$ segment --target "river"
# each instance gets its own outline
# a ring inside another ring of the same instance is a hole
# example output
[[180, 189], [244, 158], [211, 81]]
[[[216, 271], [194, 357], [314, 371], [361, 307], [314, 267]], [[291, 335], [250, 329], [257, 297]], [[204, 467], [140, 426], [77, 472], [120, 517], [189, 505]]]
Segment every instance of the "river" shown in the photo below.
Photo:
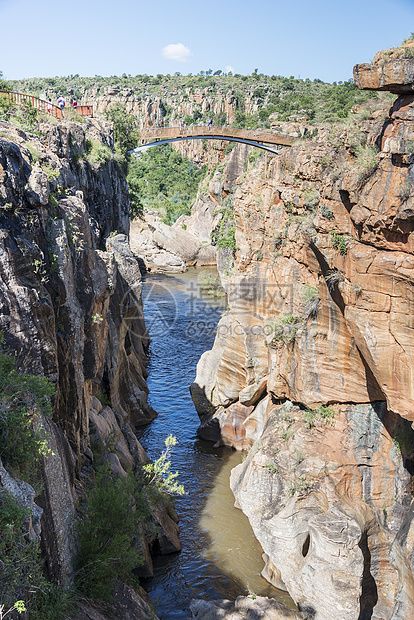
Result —
[[[225, 308], [225, 300], [200, 293], [196, 278], [201, 270], [193, 269], [184, 274], [172, 275], [147, 275], [143, 284], [144, 313], [151, 340], [148, 384], [150, 391], [150, 403], [159, 414], [154, 422], [138, 432], [138, 438], [151, 458], [156, 459], [163, 449], [165, 438], [172, 433], [178, 440], [171, 457], [173, 471], [179, 470], [179, 480], [185, 487], [186, 495], [176, 499], [176, 508], [180, 518], [182, 552], [156, 558], [154, 564], [154, 578], [143, 580], [142, 584], [154, 602], [156, 611], [162, 620], [191, 619], [189, 607], [192, 598], [235, 598], [241, 594], [254, 593], [274, 597], [292, 607], [292, 603], [288, 596], [269, 585], [260, 575], [263, 565], [260, 547], [244, 514], [233, 506], [234, 498], [229, 487], [230, 470], [241, 461], [242, 455], [225, 446], [214, 450], [213, 444], [196, 437], [199, 420], [189, 392], [189, 385], [194, 381], [197, 363], [202, 353], [212, 347], [217, 323]], [[217, 274], [215, 269], [202, 269], [203, 273]]]

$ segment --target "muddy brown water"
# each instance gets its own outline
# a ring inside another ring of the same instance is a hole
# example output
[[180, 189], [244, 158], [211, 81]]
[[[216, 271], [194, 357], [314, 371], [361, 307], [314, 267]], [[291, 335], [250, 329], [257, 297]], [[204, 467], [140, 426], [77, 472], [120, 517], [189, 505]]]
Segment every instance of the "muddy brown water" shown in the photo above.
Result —
[[199, 420], [188, 389], [195, 377], [197, 363], [203, 352], [212, 347], [218, 320], [225, 310], [225, 299], [212, 297], [201, 293], [197, 281], [200, 272], [216, 275], [215, 269], [193, 269], [184, 274], [173, 275], [147, 275], [143, 284], [144, 313], [151, 340], [148, 384], [150, 389], [150, 403], [159, 413], [157, 419], [138, 433], [138, 438], [151, 458], [157, 458], [164, 447], [164, 440], [171, 432], [178, 440], [171, 457], [173, 471], [179, 470], [179, 480], [185, 487], [186, 495], [175, 500], [180, 520], [182, 551], [174, 555], [157, 557], [154, 562], [155, 576], [151, 579], [143, 580], [142, 584], [153, 600], [157, 614], [163, 620], [190, 619], [189, 606], [192, 598], [216, 599], [221, 598], [234, 599], [238, 596], [252, 593], [273, 597], [293, 608], [293, 603], [287, 594], [272, 587], [259, 575], [263, 568], [262, 551], [244, 514], [234, 507], [234, 498], [229, 486], [230, 470], [241, 461], [241, 455], [229, 448], [214, 449], [212, 443], [197, 438]]

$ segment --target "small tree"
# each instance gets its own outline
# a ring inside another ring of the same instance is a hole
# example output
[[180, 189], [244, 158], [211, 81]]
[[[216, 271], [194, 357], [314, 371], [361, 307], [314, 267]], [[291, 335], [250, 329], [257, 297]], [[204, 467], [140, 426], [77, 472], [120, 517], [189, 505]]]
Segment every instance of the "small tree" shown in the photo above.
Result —
[[126, 156], [130, 150], [134, 149], [137, 145], [140, 137], [138, 126], [138, 120], [136, 116], [127, 112], [124, 106], [118, 103], [106, 113], [108, 120], [113, 123], [115, 145], [122, 155]]

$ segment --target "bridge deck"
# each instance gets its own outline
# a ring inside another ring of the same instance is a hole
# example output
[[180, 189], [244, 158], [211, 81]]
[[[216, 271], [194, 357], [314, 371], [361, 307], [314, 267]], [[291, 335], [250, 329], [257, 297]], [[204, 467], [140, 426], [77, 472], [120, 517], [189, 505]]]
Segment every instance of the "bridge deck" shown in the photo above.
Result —
[[166, 139], [183, 138], [217, 136], [217, 138], [226, 139], [226, 137], [243, 139], [256, 142], [289, 146], [293, 144], [295, 138], [282, 133], [273, 132], [273, 133], [261, 130], [250, 130], [228, 126], [191, 126], [189, 127], [144, 128], [140, 130], [140, 136], [143, 141], [159, 139]]

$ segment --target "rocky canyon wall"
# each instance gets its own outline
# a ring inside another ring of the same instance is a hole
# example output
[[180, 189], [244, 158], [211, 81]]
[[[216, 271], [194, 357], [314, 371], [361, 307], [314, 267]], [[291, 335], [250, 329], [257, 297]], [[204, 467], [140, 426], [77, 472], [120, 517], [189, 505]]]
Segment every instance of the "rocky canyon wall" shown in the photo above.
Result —
[[232, 472], [231, 484], [238, 506], [247, 514], [266, 555], [265, 576], [279, 587], [288, 590], [305, 616], [319, 620], [377, 618], [409, 618], [414, 607], [412, 527], [412, 475], [414, 471], [413, 334], [414, 155], [413, 97], [401, 95], [390, 109], [365, 109], [345, 124], [328, 129], [320, 127], [314, 141], [304, 141], [267, 159], [262, 157], [256, 167], [238, 179], [234, 196], [236, 247], [232, 264], [219, 262], [222, 282], [228, 294], [229, 311], [221, 321], [213, 350], [202, 355], [191, 394], [201, 419], [200, 436], [248, 452], [247, 459]]
[[[113, 143], [109, 126], [92, 120], [81, 123], [42, 124], [36, 136], [7, 122], [0, 122], [0, 326], [4, 339], [4, 352], [14, 355], [19, 371], [46, 377], [54, 384], [53, 416], [43, 421], [51, 451], [42, 464], [43, 490], [36, 500], [42, 510], [36, 512], [38, 522], [36, 533], [40, 538], [50, 577], [60, 584], [71, 585], [74, 575], [73, 560], [77, 551], [76, 524], [79, 504], [85, 499], [85, 487], [91, 479], [95, 461], [92, 441], [105, 447], [112, 442], [108, 459], [112, 471], [121, 476], [148, 459], [134, 435], [134, 429], [152, 420], [157, 414], [147, 403], [146, 356], [149, 340], [143, 317], [140, 270], [129, 246], [129, 196], [124, 174], [113, 154]], [[154, 518], [158, 523], [157, 534], [162, 553], [180, 548], [177, 523], [160, 508]], [[6, 485], [7, 473], [2, 470], [2, 487], [11, 489], [20, 502], [19, 483]], [[148, 552], [148, 541], [142, 540], [147, 555], [146, 572], [151, 575], [152, 567]], [[34, 490], [26, 496], [33, 503]]]

